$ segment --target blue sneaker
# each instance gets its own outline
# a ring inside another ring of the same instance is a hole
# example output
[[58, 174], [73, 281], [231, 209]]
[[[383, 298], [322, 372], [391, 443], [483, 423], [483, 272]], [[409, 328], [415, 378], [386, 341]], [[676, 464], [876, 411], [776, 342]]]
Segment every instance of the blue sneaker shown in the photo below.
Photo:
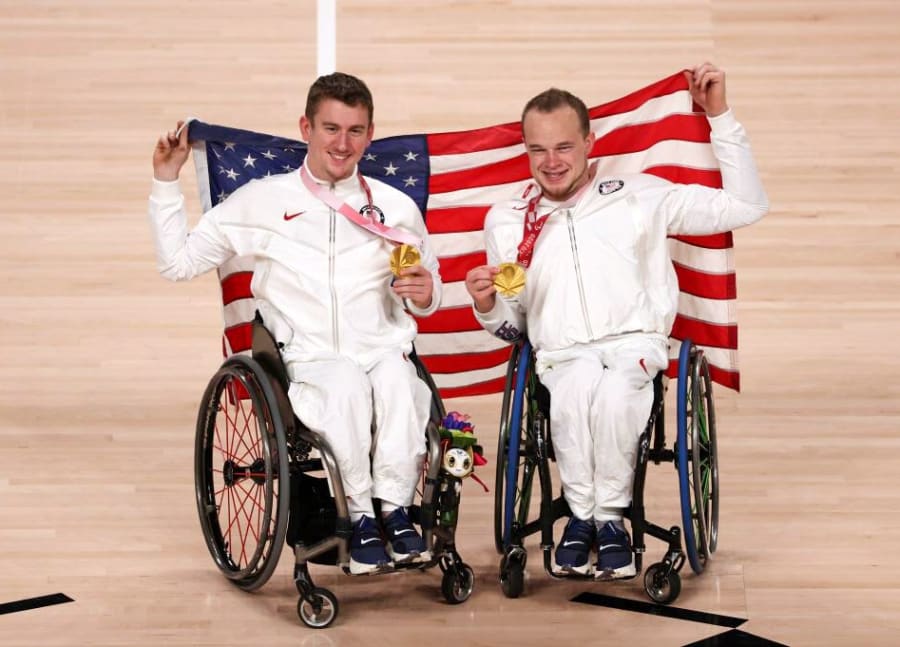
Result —
[[634, 577], [636, 573], [633, 556], [633, 552], [629, 535], [620, 521], [607, 521], [599, 528], [597, 541], [598, 559], [595, 574], [596, 579], [608, 580]]
[[387, 536], [387, 550], [395, 562], [399, 563], [412, 562], [422, 562], [430, 560], [431, 556], [423, 539], [416, 530], [410, 521], [405, 508], [399, 507], [381, 520]]
[[573, 516], [568, 522], [564, 530], [563, 535], [556, 549], [555, 560], [557, 567], [563, 571], [582, 574], [588, 574], [592, 568], [589, 562], [589, 553], [594, 542], [595, 530], [593, 522], [579, 519]]
[[354, 575], [367, 574], [392, 568], [391, 560], [385, 550], [385, 545], [374, 519], [364, 515], [353, 526], [353, 532], [350, 544], [350, 573]]

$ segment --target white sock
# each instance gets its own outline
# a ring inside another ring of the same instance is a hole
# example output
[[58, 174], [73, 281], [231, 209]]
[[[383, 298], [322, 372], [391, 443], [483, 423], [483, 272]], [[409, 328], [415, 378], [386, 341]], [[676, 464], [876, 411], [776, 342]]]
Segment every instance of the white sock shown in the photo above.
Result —
[[371, 496], [368, 492], [363, 494], [357, 495], [351, 497], [347, 497], [348, 509], [352, 523], [356, 523], [363, 515], [375, 519], [374, 509]]
[[623, 508], [601, 507], [595, 515], [596, 524], [598, 528], [603, 526], [608, 521], [618, 522], [618, 527], [623, 527], [622, 521], [623, 519]]

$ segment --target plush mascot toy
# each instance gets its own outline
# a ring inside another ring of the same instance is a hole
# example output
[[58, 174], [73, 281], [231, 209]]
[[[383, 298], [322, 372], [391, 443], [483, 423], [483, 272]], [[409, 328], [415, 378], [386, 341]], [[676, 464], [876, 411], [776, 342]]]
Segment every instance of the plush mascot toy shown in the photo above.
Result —
[[469, 420], [469, 416], [455, 411], [447, 414], [441, 423], [439, 431], [443, 450], [443, 456], [442, 463], [444, 470], [453, 476], [460, 479], [471, 476], [488, 492], [487, 486], [474, 474], [474, 468], [487, 464], [487, 460], [483, 457], [483, 448], [478, 445], [473, 426]]

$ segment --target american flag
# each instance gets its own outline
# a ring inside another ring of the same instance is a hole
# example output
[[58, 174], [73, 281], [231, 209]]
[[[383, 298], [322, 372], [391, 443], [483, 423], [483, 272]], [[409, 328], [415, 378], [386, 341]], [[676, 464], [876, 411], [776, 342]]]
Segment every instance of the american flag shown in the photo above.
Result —
[[[502, 392], [510, 346], [484, 331], [474, 318], [463, 280], [468, 269], [486, 262], [482, 230], [485, 215], [492, 204], [523, 190], [531, 178], [518, 122], [466, 131], [389, 137], [373, 141], [359, 164], [362, 172], [404, 191], [420, 206], [440, 265], [444, 293], [440, 309], [430, 317], [419, 319], [416, 349], [445, 398]], [[703, 112], [693, 104], [683, 74], [679, 72], [622, 98], [588, 109], [597, 141], [590, 157], [599, 159], [598, 173], [605, 175], [645, 172], [676, 182], [721, 187], [721, 177], [710, 144], [710, 128]], [[670, 249], [680, 287], [679, 312], [670, 335], [670, 372], [673, 376], [681, 340], [689, 339], [704, 348], [714, 381], [738, 391], [736, 301], [732, 234], [670, 238]], [[240, 185], [254, 178], [297, 171], [305, 155], [306, 145], [300, 141], [191, 121], [189, 131], [204, 211], [219, 203]], [[249, 324], [256, 309], [250, 287], [253, 259], [237, 256], [219, 269], [223, 298], [225, 331], [223, 342], [225, 354], [247, 351], [250, 344]]]

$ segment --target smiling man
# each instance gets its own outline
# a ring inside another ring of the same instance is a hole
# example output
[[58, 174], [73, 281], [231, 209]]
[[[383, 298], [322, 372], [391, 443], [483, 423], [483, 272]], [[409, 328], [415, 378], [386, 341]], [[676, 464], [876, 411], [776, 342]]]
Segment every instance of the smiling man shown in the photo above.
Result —
[[[300, 421], [326, 438], [338, 462], [354, 528], [350, 553], [350, 573], [361, 574], [388, 569], [396, 562], [429, 560], [427, 547], [405, 511], [412, 502], [425, 453], [425, 430], [430, 408], [430, 392], [407, 357], [418, 329], [410, 313], [425, 316], [437, 309], [442, 294], [437, 259], [430, 246], [423, 219], [415, 203], [403, 193], [358, 171], [357, 165], [373, 136], [373, 101], [367, 85], [352, 75], [336, 73], [319, 77], [310, 88], [300, 130], [309, 147], [300, 170], [249, 182], [204, 215], [189, 234], [178, 177], [189, 153], [188, 134], [182, 123], [158, 140], [153, 156], [154, 177], [149, 208], [160, 274], [171, 280], [187, 280], [217, 267], [236, 254], [255, 258], [251, 287], [264, 322], [281, 347], [290, 381], [289, 398]], [[417, 247], [421, 261], [393, 277], [389, 255], [398, 241]], [[375, 520], [373, 497], [381, 500], [382, 520]]]
[[[667, 339], [677, 311], [678, 285], [666, 243], [668, 234], [713, 234], [753, 223], [767, 213], [768, 205], [745, 134], [726, 103], [724, 72], [707, 62], [685, 73], [692, 99], [705, 110], [711, 129], [712, 147], [721, 167], [723, 190], [673, 183], [645, 174], [601, 178], [588, 161], [595, 139], [584, 102], [567, 91], [551, 88], [528, 101], [522, 115], [523, 137], [534, 181], [523, 196], [495, 205], [485, 219], [485, 236], [488, 264], [470, 270], [465, 281], [479, 323], [498, 337], [510, 341], [526, 334], [536, 350], [536, 372], [551, 394], [552, 437], [564, 495], [572, 514], [555, 554], [557, 569], [607, 579], [634, 576], [633, 550], [622, 517], [631, 500], [638, 441], [652, 406], [654, 375], [668, 364]], [[495, 281], [501, 263], [516, 263], [526, 269], [523, 291], [497, 298]], [[590, 552], [597, 550], [596, 565], [590, 563]]]

